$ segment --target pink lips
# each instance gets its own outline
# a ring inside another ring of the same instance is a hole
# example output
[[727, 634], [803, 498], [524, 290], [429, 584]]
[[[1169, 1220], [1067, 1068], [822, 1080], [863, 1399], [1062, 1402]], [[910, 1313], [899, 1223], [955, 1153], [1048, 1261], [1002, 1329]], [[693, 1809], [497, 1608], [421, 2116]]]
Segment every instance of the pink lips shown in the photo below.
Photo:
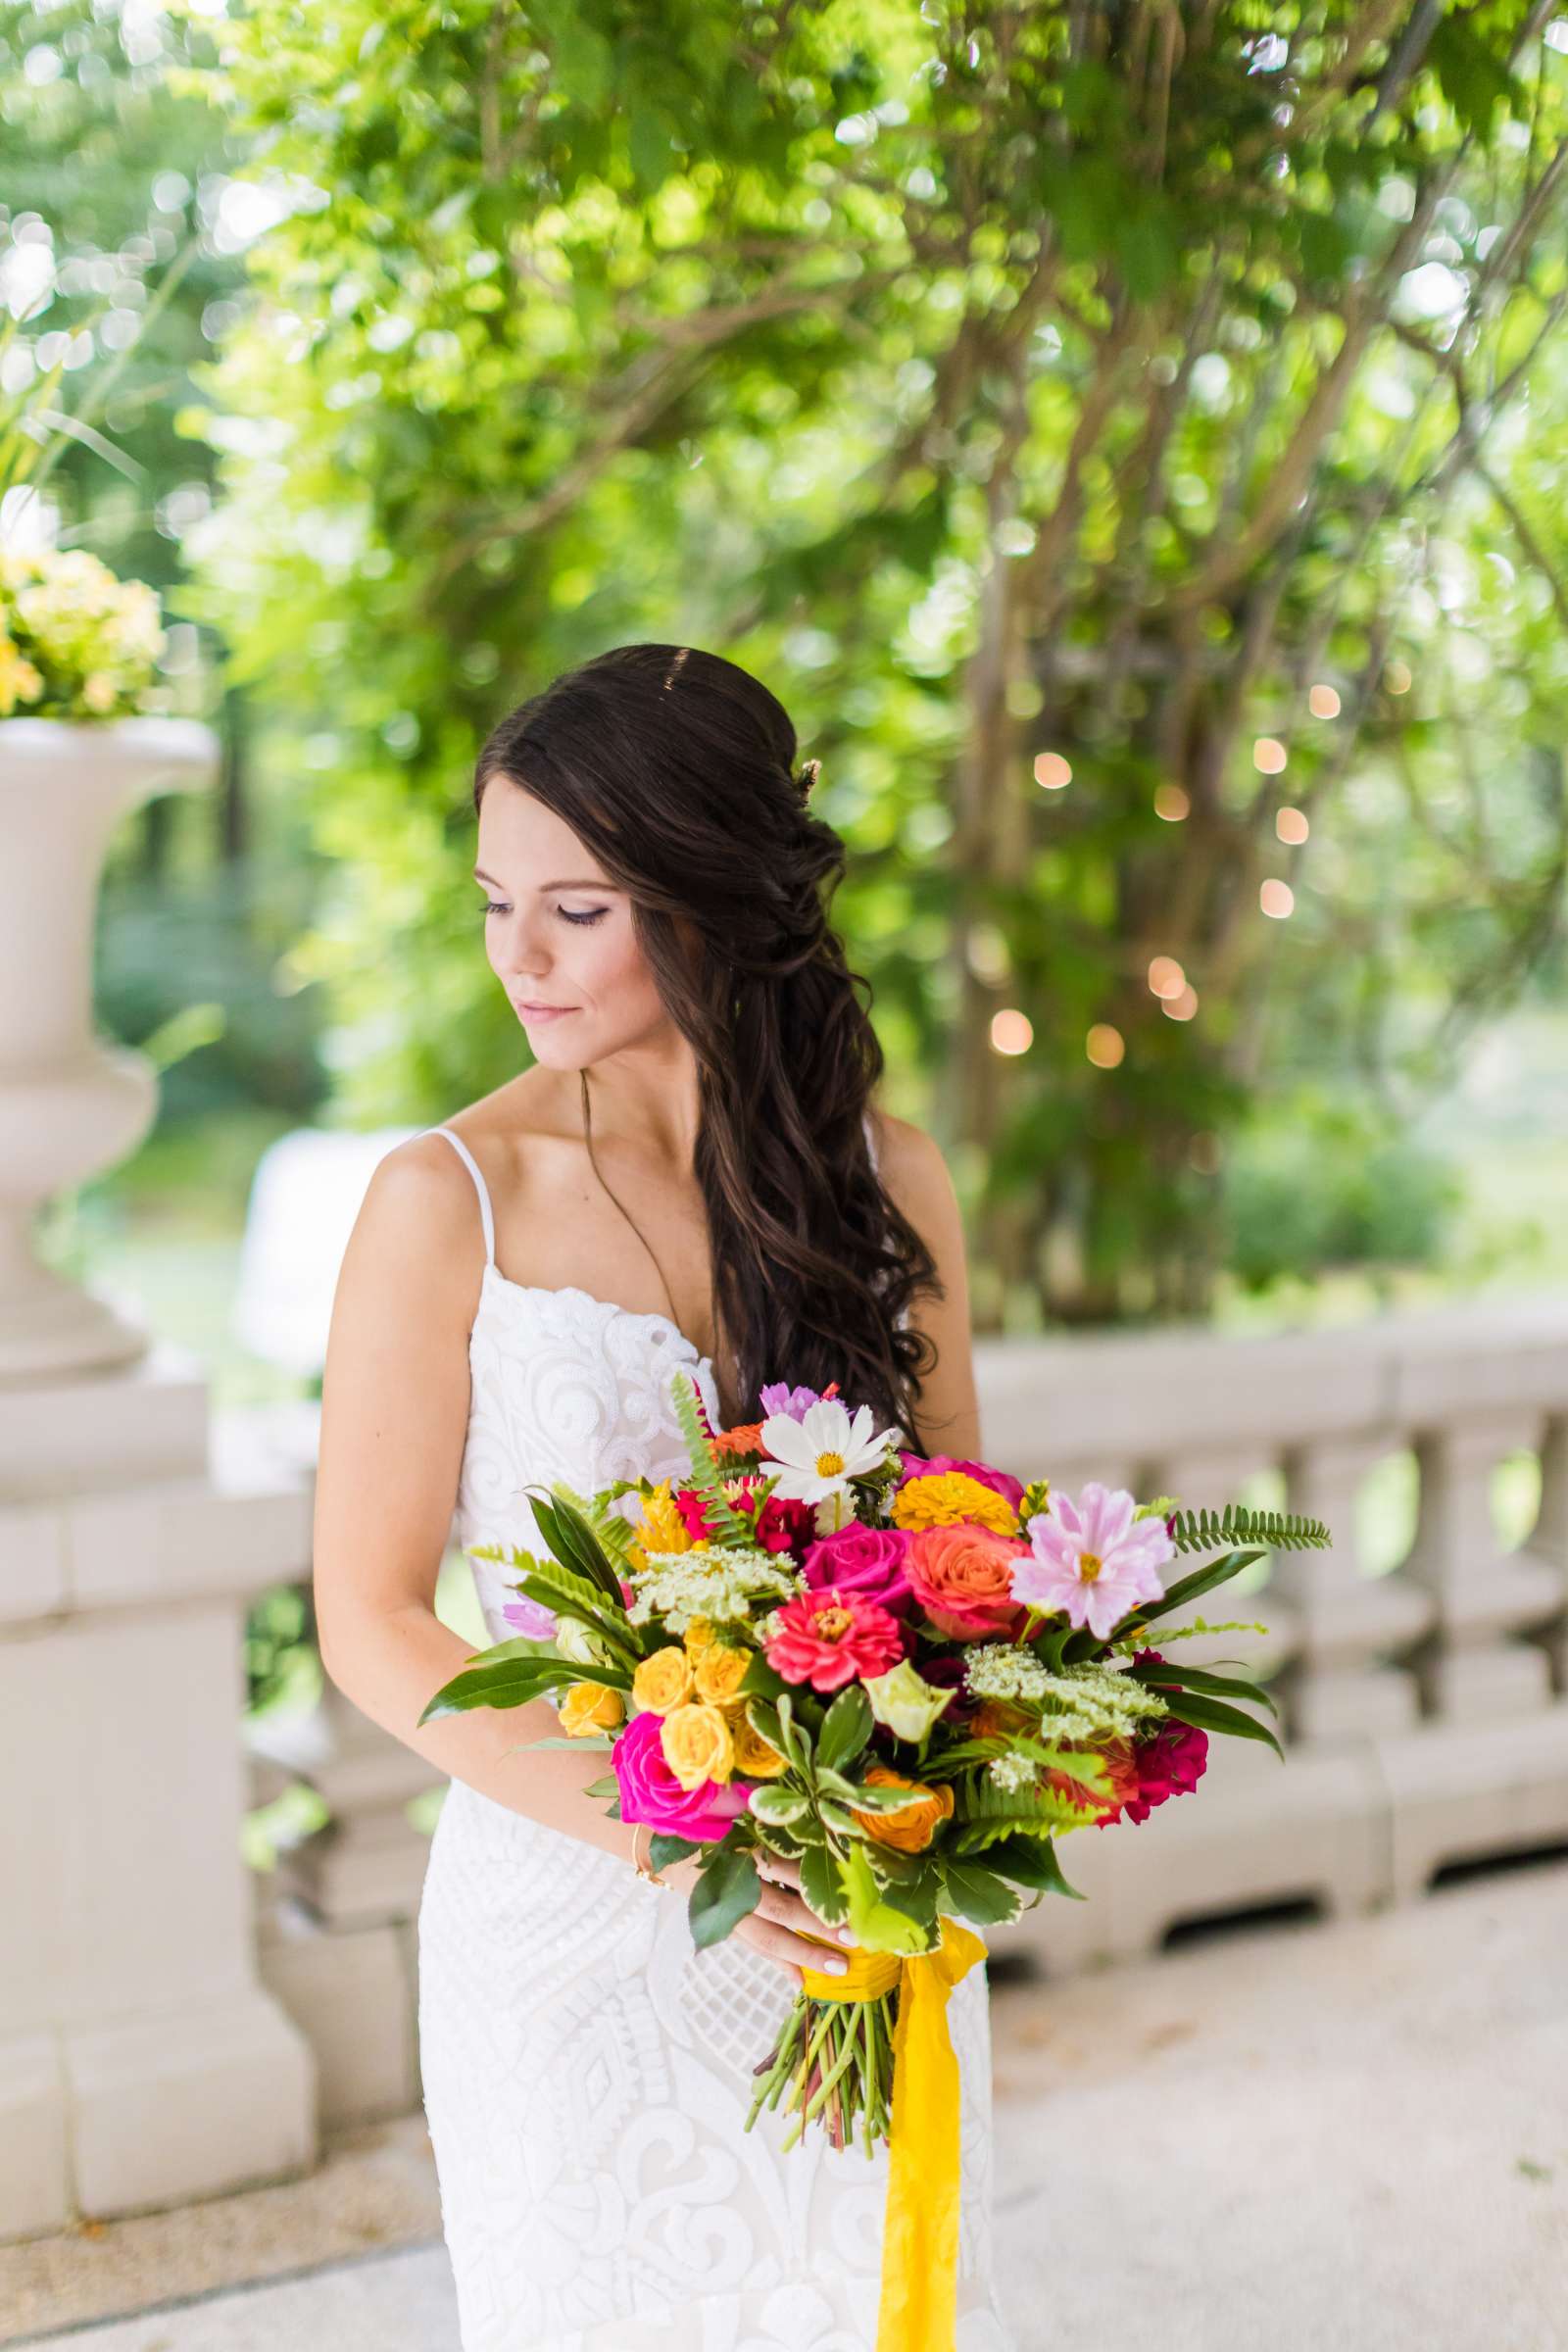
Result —
[[551, 1006], [523, 1003], [516, 1006], [519, 1016], [525, 1020], [533, 1019], [546, 1020], [560, 1017], [577, 1008]]

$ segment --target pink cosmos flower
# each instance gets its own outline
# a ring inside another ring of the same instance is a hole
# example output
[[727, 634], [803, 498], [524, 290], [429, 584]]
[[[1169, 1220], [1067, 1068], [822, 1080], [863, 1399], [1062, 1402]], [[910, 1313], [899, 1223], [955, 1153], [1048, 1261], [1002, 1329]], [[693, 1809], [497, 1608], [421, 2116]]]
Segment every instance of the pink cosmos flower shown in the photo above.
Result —
[[748, 1809], [754, 1783], [705, 1781], [692, 1790], [684, 1789], [664, 1758], [661, 1741], [662, 1717], [647, 1709], [631, 1718], [614, 1741], [611, 1756], [618, 1785], [622, 1820], [647, 1823], [654, 1829], [700, 1842], [724, 1837], [731, 1819]]
[[777, 1611], [777, 1629], [764, 1644], [768, 1663], [790, 1683], [808, 1683], [818, 1691], [835, 1691], [858, 1678], [881, 1674], [900, 1662], [905, 1653], [903, 1633], [897, 1617], [852, 1589], [830, 1586], [793, 1595]]
[[1032, 1556], [1021, 1556], [1012, 1574], [1012, 1592], [1017, 1599], [1049, 1612], [1063, 1611], [1074, 1628], [1088, 1626], [1098, 1640], [1107, 1639], [1119, 1619], [1139, 1601], [1158, 1599], [1165, 1591], [1157, 1570], [1174, 1555], [1175, 1545], [1161, 1518], [1135, 1519], [1136, 1499], [1128, 1490], [1108, 1491], [1101, 1482], [1089, 1480], [1083, 1488], [1081, 1505], [1061, 1491], [1052, 1493], [1047, 1508], [1026, 1522]]
[[856, 1592], [890, 1609], [910, 1593], [906, 1560], [910, 1540], [907, 1530], [875, 1529], [854, 1521], [835, 1533], [811, 1543], [804, 1554], [803, 1571], [808, 1588], [823, 1589], [829, 1586]]
[[961, 1473], [1002, 1495], [1017, 1509], [1025, 1493], [1024, 1484], [1012, 1475], [980, 1462], [942, 1454], [932, 1457], [924, 1457], [901, 1448], [905, 1476], [900, 1485], [909, 1478], [952, 1473]]

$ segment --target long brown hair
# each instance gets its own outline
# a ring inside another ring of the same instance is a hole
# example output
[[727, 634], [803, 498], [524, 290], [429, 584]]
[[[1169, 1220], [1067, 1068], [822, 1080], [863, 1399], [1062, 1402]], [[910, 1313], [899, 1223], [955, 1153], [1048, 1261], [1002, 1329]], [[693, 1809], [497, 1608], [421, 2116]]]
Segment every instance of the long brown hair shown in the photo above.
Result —
[[863, 1116], [885, 1059], [868, 1015], [871, 983], [851, 969], [825, 908], [847, 861], [844, 840], [808, 806], [814, 762], [796, 772], [797, 732], [779, 700], [738, 664], [697, 648], [642, 643], [613, 648], [558, 678], [497, 724], [475, 763], [474, 810], [497, 776], [524, 790], [563, 818], [630, 899], [637, 936], [666, 1009], [697, 1056], [700, 1115], [694, 1165], [707, 1207], [715, 1317], [730, 1346], [745, 1419], [754, 1416], [760, 1386], [784, 1379], [873, 1406], [880, 1427], [896, 1420], [919, 1452], [918, 1389], [937, 1358], [933, 1342], [898, 1321], [915, 1294], [944, 1294], [930, 1250], [882, 1186], [869, 1154]]

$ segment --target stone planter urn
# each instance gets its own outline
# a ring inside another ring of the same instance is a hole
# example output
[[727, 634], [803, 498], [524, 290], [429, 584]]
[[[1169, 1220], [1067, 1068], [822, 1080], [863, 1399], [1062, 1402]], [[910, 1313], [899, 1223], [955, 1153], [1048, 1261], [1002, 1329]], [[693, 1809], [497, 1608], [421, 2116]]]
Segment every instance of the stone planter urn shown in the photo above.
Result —
[[147, 715], [98, 723], [25, 716], [0, 720], [0, 1383], [34, 1380], [43, 1375], [122, 1368], [144, 1354], [150, 1335], [110, 1303], [42, 1265], [34, 1252], [33, 1230], [38, 1210], [52, 1196], [116, 1164], [138, 1146], [152, 1126], [157, 1104], [157, 1075], [145, 1058], [98, 1037], [92, 1016], [92, 962], [97, 897], [104, 860], [120, 821], [160, 792], [205, 787], [217, 773], [220, 750], [212, 730], [196, 720]]

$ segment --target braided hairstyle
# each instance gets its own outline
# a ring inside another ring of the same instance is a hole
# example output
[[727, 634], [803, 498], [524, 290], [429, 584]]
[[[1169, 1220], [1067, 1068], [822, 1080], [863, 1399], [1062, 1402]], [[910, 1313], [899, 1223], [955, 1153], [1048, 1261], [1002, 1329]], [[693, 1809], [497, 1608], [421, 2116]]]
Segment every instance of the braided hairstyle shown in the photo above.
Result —
[[639, 643], [612, 649], [558, 678], [497, 724], [475, 763], [474, 811], [495, 780], [529, 793], [567, 824], [630, 900], [636, 935], [666, 1009], [697, 1057], [700, 1116], [694, 1165], [707, 1209], [715, 1313], [737, 1373], [742, 1418], [756, 1418], [759, 1388], [784, 1378], [868, 1404], [921, 1452], [918, 1389], [937, 1358], [932, 1341], [900, 1321], [913, 1296], [943, 1292], [931, 1251], [883, 1187], [871, 1162], [862, 1120], [885, 1058], [869, 1018], [870, 983], [850, 969], [825, 908], [847, 861], [843, 838], [808, 806], [820, 762], [796, 763], [797, 732], [779, 700], [740, 665], [697, 648]]

